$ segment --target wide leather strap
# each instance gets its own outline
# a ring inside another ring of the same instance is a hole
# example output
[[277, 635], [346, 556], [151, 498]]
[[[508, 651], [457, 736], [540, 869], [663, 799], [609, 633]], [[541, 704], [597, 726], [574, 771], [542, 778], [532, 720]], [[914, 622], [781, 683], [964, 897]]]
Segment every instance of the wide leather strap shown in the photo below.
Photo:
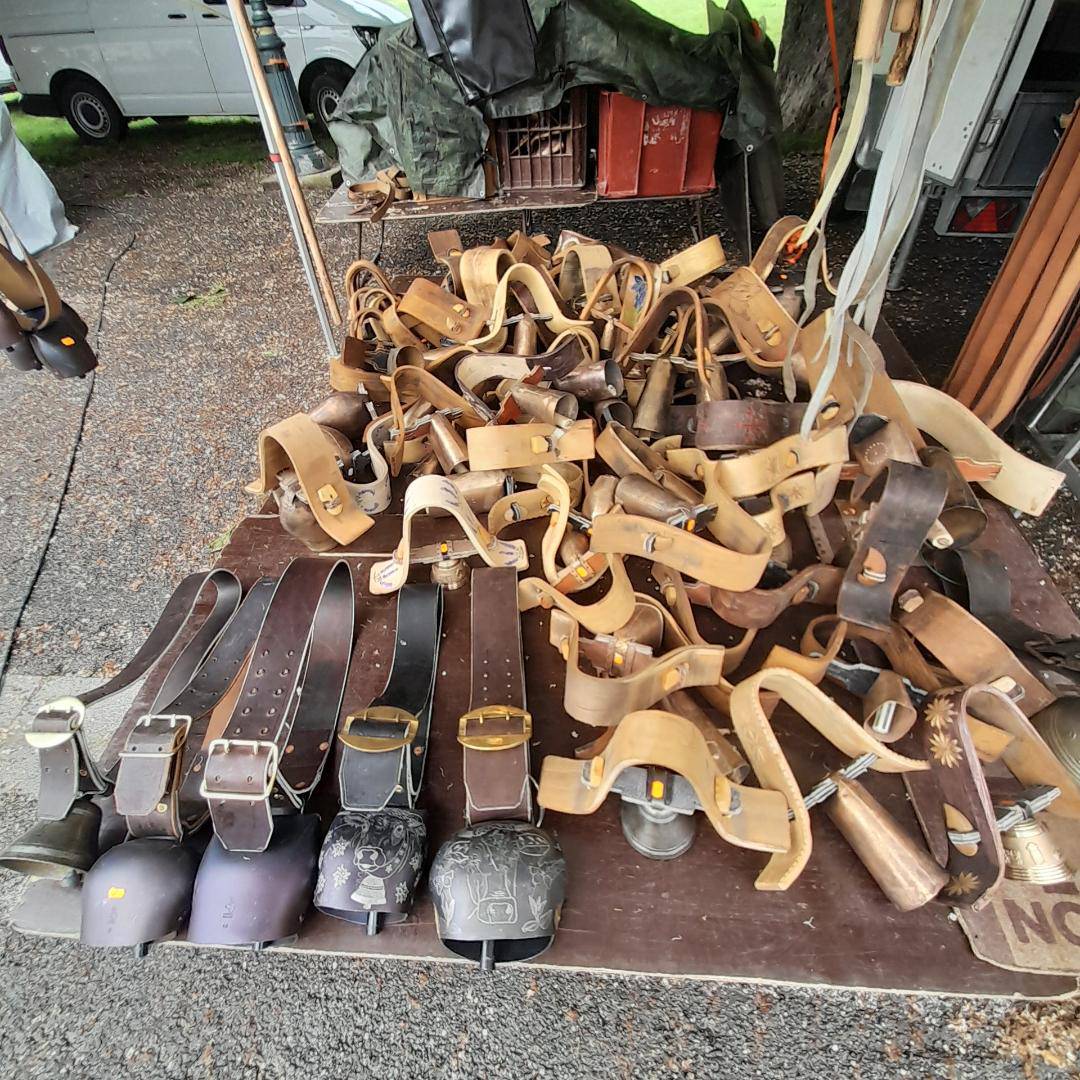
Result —
[[518, 609], [523, 612], [539, 606], [547, 609], [556, 608], [565, 612], [592, 633], [612, 633], [627, 623], [634, 613], [635, 595], [621, 558], [609, 555], [604, 557], [612, 579], [610, 587], [603, 597], [589, 604], [582, 604], [571, 599], [555, 586], [540, 578], [532, 577], [522, 579], [518, 586]]
[[109, 774], [114, 770], [121, 749], [139, 717], [127, 716], [112, 737], [99, 765], [91, 756], [82, 727], [87, 709], [134, 684], [160, 659], [195, 616], [196, 606], [206, 587], [213, 588], [213, 603], [193, 635], [172, 663], [157, 698], [168, 701], [194, 678], [203, 660], [235, 612], [241, 597], [240, 583], [232, 572], [221, 570], [186, 576], [171, 596], [149, 635], [129, 662], [113, 678], [78, 697], [62, 697], [42, 707], [26, 727], [25, 741], [38, 752], [39, 770], [38, 818], [42, 820], [62, 820], [78, 797], [107, 791]]
[[717, 451], [741, 451], [761, 449], [781, 440], [798, 434], [805, 408], [803, 404], [746, 398], [699, 402], [695, 408], [693, 428], [694, 443], [699, 449]]
[[117, 812], [125, 816], [131, 836], [162, 836], [178, 839], [204, 822], [208, 810], [198, 791], [204, 757], [203, 749], [213, 711], [245, 674], [249, 653], [258, 635], [277, 581], [263, 577], [251, 588], [187, 686], [176, 696], [158, 694], [150, 712], [140, 717], [122, 744], [114, 793]]
[[790, 343], [798, 335], [798, 325], [773, 294], [763, 280], [750, 267], [738, 267], [708, 294], [721, 310], [731, 330], [738, 348], [751, 368], [762, 373], [775, 373], [782, 368], [787, 357]]
[[397, 306], [398, 314], [412, 317], [420, 324], [417, 329], [435, 346], [442, 344], [444, 339], [458, 343], [470, 342], [481, 335], [487, 318], [488, 310], [481, 305], [471, 303], [444, 290], [431, 281], [421, 276], [413, 279]]
[[473, 570], [471, 586], [471, 688], [469, 710], [459, 721], [458, 740], [463, 747], [466, 822], [470, 824], [492, 819], [533, 821], [533, 807], [530, 765], [531, 716], [527, 713], [520, 624], [516, 603], [517, 579], [513, 570], [487, 567]]
[[353, 577], [345, 560], [299, 558], [292, 561], [279, 580], [252, 652], [246, 676], [224, 734], [209, 744], [200, 791], [208, 803], [215, 833], [227, 851], [264, 851], [273, 833], [272, 809], [303, 806], [304, 797], [318, 784], [336, 727], [352, 650], [354, 623]]
[[564, 689], [564, 708], [569, 716], [596, 727], [609, 727], [619, 723], [627, 713], [649, 708], [671, 693], [688, 687], [717, 685], [724, 673], [724, 646], [695, 645], [678, 648], [658, 657], [642, 655], [638, 663], [629, 665], [623, 660], [628, 648], [617, 640], [612, 641], [612, 662], [618, 677], [601, 677], [587, 673], [580, 668], [580, 627], [570, 616], [560, 611], [552, 611], [548, 639], [560, 652], [567, 665]]
[[246, 488], [250, 493], [269, 495], [277, 485], [278, 474], [287, 469], [293, 470], [318, 525], [339, 545], [348, 545], [372, 527], [373, 521], [359, 506], [341, 472], [336, 456], [336, 447], [318, 424], [305, 414], [298, 413], [263, 430], [259, 437], [260, 477]]
[[394, 653], [388, 680], [382, 693], [363, 711], [347, 716], [338, 738], [342, 746], [338, 775], [341, 809], [347, 811], [379, 811], [390, 805], [414, 809], [421, 786], [430, 738], [431, 718], [441, 632], [443, 607], [441, 586], [429, 584], [404, 585], [398, 594]]
[[662, 563], [689, 577], [712, 585], [737, 591], [752, 588], [757, 584], [768, 562], [771, 547], [766, 533], [734, 504], [729, 510], [731, 527], [728, 538], [733, 547], [726, 547], [663, 522], [621, 513], [604, 514], [593, 519], [590, 540], [591, 549], [602, 554], [633, 555]]
[[900, 597], [899, 623], [963, 685], [988, 684], [1005, 677], [1011, 679], [1023, 692], [1018, 704], [1025, 715], [1032, 716], [1053, 702], [1055, 697], [1018, 659], [1004, 643], [975, 617], [944, 595], [928, 590], [911, 590]]
[[466, 433], [470, 469], [475, 470], [509, 469], [562, 462], [591, 460], [595, 455], [595, 426], [591, 418], [572, 422], [566, 429], [545, 423], [504, 424], [470, 428]]
[[702, 584], [687, 586], [692, 603], [708, 606], [725, 621], [737, 627], [759, 629], [770, 625], [791, 607], [807, 603], [827, 607], [835, 605], [844, 572], [843, 568], [818, 564], [800, 570], [781, 586], [774, 588], [757, 588], [741, 591], [712, 587]]
[[662, 283], [668, 287], [690, 286], [726, 265], [727, 259], [719, 236], [715, 234], [703, 239], [661, 262], [659, 266], [659, 276]]
[[797, 473], [842, 463], [847, 460], [848, 444], [846, 429], [840, 427], [817, 433], [808, 438], [797, 435], [780, 440], [766, 448], [731, 458], [714, 461], [704, 458], [700, 450], [669, 449], [667, 456], [669, 464], [684, 476], [710, 479], [732, 498], [739, 499], [761, 494]]
[[540, 270], [528, 264], [518, 263], [511, 266], [503, 273], [493, 294], [487, 333], [478, 336], [470, 342], [478, 348], [496, 352], [505, 334], [503, 329], [507, 315], [508, 298], [519, 293], [510, 291], [512, 285], [520, 287], [527, 294], [532, 313], [545, 316], [547, 329], [556, 334], [571, 329], [591, 333], [593, 329], [588, 321], [569, 318], [565, 314], [557, 294], [552, 291], [549, 281]]
[[651, 765], [670, 770], [688, 780], [711, 825], [724, 840], [736, 846], [770, 853], [786, 851], [790, 843], [786, 801], [780, 792], [735, 784], [726, 777], [722, 762], [712, 748], [712, 736], [718, 733], [710, 723], [660, 710], [643, 710], [625, 715], [596, 756], [584, 760], [547, 755], [542, 767], [537, 801], [546, 809], [569, 814], [591, 814], [602, 804], [621, 772], [630, 766]]
[[847, 568], [837, 601], [838, 615], [847, 621], [884, 629], [890, 624], [894, 597], [944, 504], [947, 481], [938, 471], [896, 460], [890, 461], [864, 498], [872, 503], [865, 523], [860, 529], [857, 547]]
[[369, 588], [373, 595], [384, 595], [397, 591], [404, 584], [409, 572], [411, 552], [411, 525], [413, 517], [418, 513], [435, 511], [454, 517], [465, 533], [471, 548], [466, 554], [477, 554], [490, 566], [523, 570], [528, 568], [528, 553], [524, 540], [504, 541], [491, 534], [478, 520], [458, 487], [447, 477], [436, 475], [418, 477], [411, 482], [405, 493], [402, 524], [402, 538], [391, 559], [372, 564], [369, 577]]
[[755, 887], [762, 890], [786, 890], [797, 879], [809, 859], [812, 847], [809, 813], [803, 801], [802, 794], [773, 731], [762, 701], [763, 695], [772, 692], [850, 759], [869, 753], [875, 755], [873, 770], [894, 773], [913, 772], [928, 769], [926, 762], [900, 755], [870, 735], [840, 707], [801, 674], [781, 668], [766, 668], [736, 685], [731, 695], [731, 718], [736, 735], [761, 787], [783, 793], [791, 813], [789, 845], [783, 853], [774, 854], [755, 881]]
[[938, 442], [956, 457], [966, 457], [982, 462], [1000, 463], [1001, 469], [994, 478], [978, 481], [988, 493], [1010, 507], [1035, 516], [1041, 515], [1055, 495], [1064, 479], [1063, 473], [1034, 461], [1011, 448], [960, 402], [925, 384], [898, 380], [893, 384], [915, 426]]

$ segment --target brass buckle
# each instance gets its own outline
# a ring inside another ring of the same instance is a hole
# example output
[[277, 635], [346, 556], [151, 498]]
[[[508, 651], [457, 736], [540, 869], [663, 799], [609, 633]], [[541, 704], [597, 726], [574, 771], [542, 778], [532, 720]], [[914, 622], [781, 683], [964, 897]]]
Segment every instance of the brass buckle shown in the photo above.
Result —
[[[418, 731], [419, 721], [417, 717], [407, 711], [394, 706], [381, 705], [368, 707], [359, 713], [347, 716], [343, 728], [338, 737], [345, 746], [363, 753], [379, 753], [392, 751], [408, 746], [414, 741]], [[381, 724], [406, 726], [404, 733], [397, 736], [389, 735], [352, 734], [353, 725], [365, 721]]]
[[119, 753], [119, 758], [169, 758], [174, 756], [185, 742], [192, 723], [192, 716], [183, 714], [148, 714], [139, 718], [132, 733], [151, 734], [151, 729], [156, 730], [162, 738], [170, 740], [168, 746], [159, 750], [125, 749]]
[[61, 697], [40, 708], [24, 733], [25, 739], [29, 746], [39, 750], [54, 749], [74, 738], [81, 728], [85, 717], [85, 707], [79, 699], [72, 697]]
[[[514, 706], [494, 705], [471, 710], [462, 715], [459, 721], [458, 742], [466, 748], [481, 751], [497, 751], [511, 749], [527, 743], [532, 736], [532, 716], [525, 710]], [[479, 730], [485, 723], [492, 720], [519, 721], [520, 730], [494, 734]]]
[[[234, 801], [255, 802], [267, 799], [271, 796], [278, 771], [280, 752], [275, 742], [256, 740], [217, 738], [209, 743], [202, 781], [199, 789], [200, 797], [222, 801]], [[215, 756], [231, 754], [238, 751], [247, 751], [252, 755], [253, 763], [257, 763], [261, 754], [265, 754], [264, 774], [261, 790], [253, 792], [239, 792], [215, 789], [210, 782]]]

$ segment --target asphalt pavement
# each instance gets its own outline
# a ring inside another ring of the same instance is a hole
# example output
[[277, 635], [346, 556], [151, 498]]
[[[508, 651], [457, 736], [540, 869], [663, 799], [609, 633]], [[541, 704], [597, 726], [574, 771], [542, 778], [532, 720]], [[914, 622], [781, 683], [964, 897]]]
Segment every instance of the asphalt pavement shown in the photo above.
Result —
[[[7, 557], [0, 562], [0, 627], [6, 635], [22, 612], [7, 681], [0, 699], [0, 841], [16, 835], [33, 817], [33, 773], [18, 732], [27, 709], [55, 687], [84, 685], [130, 655], [182, 574], [208, 565], [227, 532], [254, 504], [242, 487], [254, 474], [256, 434], [269, 421], [317, 402], [325, 387], [324, 356], [278, 197], [246, 166], [191, 167], [152, 161], [120, 168], [101, 158], [92, 168], [59, 169], [53, 176], [82, 232], [47, 262], [65, 295], [99, 333], [100, 369], [93, 386], [0, 370], [0, 514]], [[16, 935], [0, 921], [0, 1075], [27, 1077], [581, 1077], [1010, 1077], [1076, 1069], [1076, 1006], [828, 991], [801, 988], [506, 969], [488, 978], [455, 964], [388, 963], [319, 956], [253, 955], [172, 947], [153, 950], [145, 960]], [[916, 248], [907, 290], [892, 297], [885, 312], [924, 369], [940, 379], [956, 350], [1004, 251], [998, 242], [937, 241], [925, 229]], [[684, 206], [652, 203], [537, 216], [536, 229], [579, 228], [657, 259], [692, 240]], [[1048, 529], [1030, 529], [1055, 579], [1074, 597], [1076, 555], [1063, 538], [1076, 531], [1076, 504], [1063, 496]], [[422, 230], [390, 224], [381, 241], [381, 263], [393, 272], [416, 272], [430, 266]], [[353, 229], [321, 229], [326, 257], [338, 281], [356, 249]], [[483, 217], [461, 227], [467, 244], [515, 228], [511, 218]], [[809, 160], [792, 162], [796, 209], [817, 167]], [[706, 226], [732, 241], [716, 200], [706, 205]], [[12, 905], [16, 882], [1, 875], [0, 906]], [[850, 242], [852, 227], [839, 222], [837, 251]]]

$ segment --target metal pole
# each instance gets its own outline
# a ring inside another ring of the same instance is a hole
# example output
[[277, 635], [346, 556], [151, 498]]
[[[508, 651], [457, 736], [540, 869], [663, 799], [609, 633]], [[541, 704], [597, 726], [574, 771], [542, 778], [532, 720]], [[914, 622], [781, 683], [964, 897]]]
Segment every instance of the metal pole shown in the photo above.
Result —
[[255, 100], [270, 156], [286, 207], [305, 271], [310, 268], [311, 276], [309, 283], [321, 322], [325, 321], [329, 352], [332, 356], [338, 352], [337, 345], [329, 324], [340, 325], [341, 319], [337, 303], [298, 181], [279, 120], [273, 109], [273, 104], [258, 58], [250, 26], [241, 0], [228, 0], [228, 6], [250, 86]]

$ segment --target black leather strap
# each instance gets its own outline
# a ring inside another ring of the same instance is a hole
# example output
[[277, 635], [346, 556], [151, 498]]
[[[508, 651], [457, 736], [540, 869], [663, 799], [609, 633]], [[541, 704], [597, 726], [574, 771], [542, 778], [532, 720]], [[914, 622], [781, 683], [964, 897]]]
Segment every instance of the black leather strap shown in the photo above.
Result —
[[398, 593], [394, 657], [386, 687], [367, 709], [347, 717], [338, 739], [344, 744], [339, 769], [341, 808], [347, 811], [376, 811], [391, 806], [413, 809], [422, 783], [430, 734], [431, 717], [443, 612], [442, 587], [429, 584], [406, 584]]
[[78, 698], [61, 698], [41, 708], [30, 725], [25, 738], [39, 753], [40, 778], [38, 816], [44, 820], [59, 820], [66, 816], [77, 797], [104, 792], [120, 751], [139, 717], [129, 716], [113, 735], [99, 766], [90, 755], [81, 729], [86, 708], [131, 686], [165, 654], [192, 616], [205, 587], [214, 588], [213, 605], [196, 632], [172, 664], [158, 697], [178, 691], [190, 682], [236, 610], [241, 598], [241, 586], [234, 574], [225, 570], [217, 570], [187, 576], [177, 587], [143, 645], [117, 675]]
[[273, 833], [272, 807], [301, 807], [306, 794], [317, 784], [327, 757], [340, 708], [353, 644], [354, 598], [351, 572], [346, 561], [298, 557], [287, 567], [276, 588], [254, 646], [246, 677], [223, 737], [213, 740], [208, 749], [201, 791], [208, 802], [215, 833], [227, 851], [264, 851]]

